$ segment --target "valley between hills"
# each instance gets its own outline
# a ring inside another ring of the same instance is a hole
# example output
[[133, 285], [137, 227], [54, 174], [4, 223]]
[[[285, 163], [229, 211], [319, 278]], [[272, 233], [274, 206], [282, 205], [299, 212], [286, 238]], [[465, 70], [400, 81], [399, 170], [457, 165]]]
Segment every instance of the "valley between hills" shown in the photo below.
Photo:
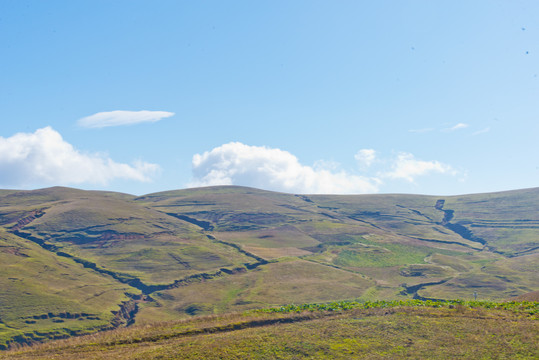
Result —
[[233, 313], [292, 304], [323, 303], [346, 300], [361, 303], [373, 301], [442, 300], [452, 299], [502, 301], [539, 291], [539, 188], [493, 193], [456, 196], [388, 195], [294, 195], [233, 186], [223, 186], [180, 190], [137, 196], [127, 194], [56, 187], [30, 191], [0, 190], [0, 349], [116, 329], [132, 325], [149, 326], [157, 323]]

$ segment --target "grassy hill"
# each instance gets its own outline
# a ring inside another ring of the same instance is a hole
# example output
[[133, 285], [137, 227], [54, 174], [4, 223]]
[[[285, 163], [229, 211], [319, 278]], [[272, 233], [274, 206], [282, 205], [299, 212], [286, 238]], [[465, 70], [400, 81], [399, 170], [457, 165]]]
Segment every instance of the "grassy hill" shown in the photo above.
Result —
[[539, 290], [539, 188], [498, 193], [443, 197], [407, 195], [296, 195], [229, 186], [170, 191], [137, 197], [126, 194], [55, 187], [31, 191], [0, 190], [0, 347], [117, 328], [129, 324], [143, 325], [203, 315], [226, 313], [293, 303], [326, 302], [338, 300], [473, 299], [500, 301]]

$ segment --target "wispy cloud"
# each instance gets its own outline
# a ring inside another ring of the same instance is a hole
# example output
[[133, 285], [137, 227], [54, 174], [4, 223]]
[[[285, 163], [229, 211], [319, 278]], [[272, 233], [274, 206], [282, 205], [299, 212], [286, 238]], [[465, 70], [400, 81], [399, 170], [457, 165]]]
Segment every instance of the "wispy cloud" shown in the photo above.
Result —
[[490, 127], [486, 127], [488, 128], [485, 128], [481, 130], [475, 132], [471, 135], [476, 135], [483, 134], [489, 132], [490, 132], [491, 128]]
[[165, 118], [171, 117], [175, 113], [163, 111], [148, 111], [144, 110], [140, 111], [133, 111], [115, 110], [117, 111], [104, 112], [100, 112], [87, 117], [82, 118], [78, 120], [77, 125], [88, 128], [100, 128], [114, 126], [128, 125], [145, 122], [155, 122]]
[[105, 184], [115, 179], [123, 179], [146, 182], [151, 181], [152, 177], [160, 171], [159, 165], [139, 161], [131, 165], [116, 162], [103, 154], [84, 154], [77, 150], [69, 143], [65, 141], [59, 133], [50, 127], [46, 127], [37, 130], [33, 133], [19, 133], [7, 138], [0, 137], [0, 186], [39, 186], [47, 184], [60, 185], [88, 183], [93, 184]]
[[409, 132], [416, 133], [424, 133], [431, 132], [435, 130], [434, 128], [424, 128], [422, 129], [412, 129], [408, 130]]
[[417, 177], [433, 173], [456, 175], [457, 173], [451, 166], [437, 161], [425, 161], [416, 159], [413, 154], [401, 152], [394, 161], [392, 166], [392, 170], [381, 174], [382, 177], [397, 179], [403, 179], [413, 183]]
[[464, 129], [469, 127], [469, 125], [465, 123], [459, 123], [455, 125], [454, 126], [449, 128], [446, 128], [442, 131], [450, 132], [459, 130]]
[[298, 193], [329, 193], [333, 194], [346, 193], [372, 193], [378, 191], [379, 180], [350, 174], [343, 171], [338, 172], [321, 168], [315, 168], [301, 164], [297, 158], [289, 152], [274, 148], [246, 145], [239, 142], [232, 142], [215, 148], [202, 154], [195, 154], [192, 161], [193, 171], [193, 180], [188, 186], [231, 185], [251, 186], [271, 190]]
[[435, 131], [446, 132], [452, 132], [464, 129], [469, 127], [471, 125], [464, 123], [459, 123], [453, 126], [440, 129], [441, 128], [428, 128], [412, 129], [408, 130], [408, 132], [415, 133], [427, 133]]

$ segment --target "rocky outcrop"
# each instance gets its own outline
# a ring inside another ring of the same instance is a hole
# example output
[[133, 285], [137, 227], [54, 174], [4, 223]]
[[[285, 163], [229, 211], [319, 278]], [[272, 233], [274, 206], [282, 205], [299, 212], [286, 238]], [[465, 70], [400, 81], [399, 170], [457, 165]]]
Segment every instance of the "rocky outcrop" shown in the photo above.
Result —
[[130, 299], [130, 300], [122, 302], [118, 311], [113, 311], [114, 317], [111, 323], [114, 329], [121, 326], [128, 326], [134, 323], [136, 314], [138, 311], [138, 301], [135, 299]]

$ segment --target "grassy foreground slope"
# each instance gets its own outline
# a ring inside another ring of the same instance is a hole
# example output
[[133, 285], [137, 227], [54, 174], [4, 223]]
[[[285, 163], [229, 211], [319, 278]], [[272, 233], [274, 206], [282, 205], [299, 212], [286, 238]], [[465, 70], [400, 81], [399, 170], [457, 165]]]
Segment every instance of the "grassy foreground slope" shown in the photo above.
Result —
[[539, 188], [509, 192], [448, 197], [401, 195], [314, 196], [286, 194], [241, 187], [226, 186], [172, 191], [141, 196], [55, 187], [31, 191], [0, 191], [0, 341], [0, 348], [15, 343], [27, 343], [132, 324], [149, 324], [200, 315], [224, 313], [285, 304], [340, 300], [417, 299], [472, 299], [475, 293], [479, 299], [501, 300], [539, 290]]
[[467, 303], [445, 304], [416, 301], [407, 302], [363, 304], [341, 303], [317, 307], [312, 305], [286, 307], [272, 311], [253, 312], [197, 317], [189, 320], [126, 328], [91, 336], [46, 344], [1, 354], [0, 358], [19, 359], [51, 358], [58, 359], [171, 359], [175, 358], [190, 359], [328, 359], [389, 359], [412, 358], [446, 359], [450, 358], [521, 359], [535, 359], [539, 354], [539, 322], [537, 318], [539, 303], [502, 304], [482, 303]]

